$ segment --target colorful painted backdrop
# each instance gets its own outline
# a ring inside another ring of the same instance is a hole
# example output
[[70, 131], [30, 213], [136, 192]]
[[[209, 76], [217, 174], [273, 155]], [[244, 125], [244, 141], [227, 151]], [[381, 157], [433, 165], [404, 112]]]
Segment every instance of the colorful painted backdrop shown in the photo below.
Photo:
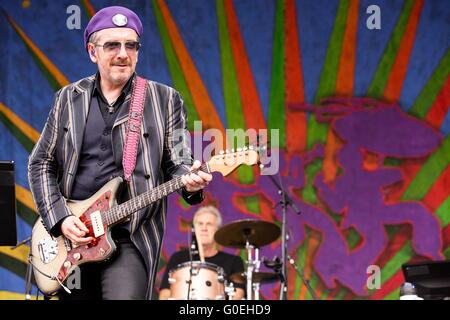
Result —
[[[27, 181], [27, 158], [47, 117], [54, 92], [64, 85], [96, 72], [83, 47], [83, 31], [89, 18], [102, 7], [115, 4], [128, 6], [139, 14], [144, 25], [138, 72], [145, 77], [173, 86], [183, 95], [188, 110], [190, 130], [195, 120], [202, 120], [205, 128], [279, 129], [280, 141], [271, 143], [280, 147], [280, 171], [285, 185], [292, 193], [301, 215], [288, 211], [289, 253], [303, 270], [320, 299], [396, 299], [402, 281], [401, 265], [408, 262], [450, 259], [450, 111], [450, 50], [450, 3], [446, 0], [216, 0], [92, 1], [2, 0], [0, 18], [0, 55], [0, 159], [13, 159], [16, 163], [18, 241], [29, 238], [36, 214]], [[282, 216], [277, 191], [268, 178], [247, 166], [229, 178], [217, 177], [207, 190], [207, 202], [216, 204], [223, 213], [225, 224], [244, 218], [264, 219], [279, 224]], [[23, 298], [28, 245], [12, 250], [8, 247], [0, 247], [0, 298]], [[178, 196], [171, 196], [160, 274], [170, 254], [188, 243], [188, 225], [195, 208], [186, 207]], [[294, 270], [289, 266], [289, 299], [312, 299]], [[381, 267], [381, 288], [371, 289], [366, 287], [369, 265]], [[261, 255], [270, 258], [282, 255], [278, 241], [262, 248]], [[261, 295], [267, 299], [277, 299], [278, 284], [262, 285]]]

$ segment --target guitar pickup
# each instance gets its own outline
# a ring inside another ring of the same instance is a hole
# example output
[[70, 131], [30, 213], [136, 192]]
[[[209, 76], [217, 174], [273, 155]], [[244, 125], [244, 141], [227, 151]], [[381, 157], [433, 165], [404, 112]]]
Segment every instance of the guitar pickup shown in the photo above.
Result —
[[96, 211], [90, 215], [90, 217], [92, 224], [93, 231], [96, 238], [104, 234], [105, 232], [100, 211]]

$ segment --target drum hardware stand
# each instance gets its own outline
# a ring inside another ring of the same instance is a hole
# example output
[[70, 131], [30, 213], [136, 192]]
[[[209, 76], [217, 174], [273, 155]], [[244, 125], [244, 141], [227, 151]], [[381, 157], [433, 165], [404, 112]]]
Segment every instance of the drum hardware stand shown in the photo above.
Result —
[[[243, 275], [241, 272], [231, 275], [230, 280], [242, 283], [246, 283], [246, 300], [259, 299], [259, 289], [262, 281], [273, 279], [273, 275], [267, 275], [263, 273], [259, 273], [260, 263], [260, 255], [259, 248], [272, 242], [279, 238], [282, 230], [274, 223], [261, 220], [244, 219], [229, 224], [221, 228], [216, 232], [214, 237], [217, 243], [225, 246], [237, 248], [245, 248], [247, 257], [246, 262], [246, 270]], [[261, 279], [257, 278], [261, 275]]]
[[282, 271], [282, 266], [283, 266], [281, 261], [276, 255], [275, 258], [272, 260], [270, 260], [264, 257], [263, 260], [264, 265], [268, 268], [274, 270], [274, 271], [278, 276], [282, 284], [284, 281], [284, 277]]
[[250, 234], [250, 230], [247, 229], [243, 231], [246, 239], [246, 241], [247, 259], [247, 264], [246, 279], [247, 283], [246, 287], [247, 291], [247, 300], [252, 300], [252, 277], [254, 266], [254, 262], [252, 256], [252, 251], [254, 247], [250, 244], [248, 238]]
[[308, 290], [313, 299], [313, 300], [317, 300], [317, 298], [310, 284], [309, 280], [304, 278], [304, 274], [303, 273], [300, 269], [295, 262], [294, 258], [293, 260], [288, 254], [287, 257], [289, 259], [289, 263], [293, 266], [297, 273]]
[[[259, 272], [260, 265], [259, 254], [259, 248], [255, 247], [249, 243], [248, 238], [250, 234], [250, 230], [244, 230], [244, 234], [246, 238], [247, 262], [246, 280], [247, 282], [246, 286], [247, 292], [247, 300], [259, 300], [259, 295], [260, 283], [258, 282], [253, 283], [253, 272]], [[253, 248], [255, 253], [254, 260], [253, 257]]]
[[187, 300], [190, 300], [190, 295], [191, 287], [193, 272], [193, 262], [191, 259], [190, 263], [189, 280], [187, 281], [188, 283], [187, 296]]
[[[254, 262], [255, 266], [255, 272], [259, 272], [260, 263], [259, 256], [259, 248], [255, 248], [255, 258]], [[255, 282], [253, 283], [254, 295], [254, 300], [259, 300], [259, 296], [260, 284], [259, 282]]]
[[281, 230], [282, 248], [282, 255], [281, 259], [282, 265], [282, 275], [281, 280], [280, 295], [279, 300], [286, 300], [287, 298], [288, 283], [287, 270], [287, 243], [288, 237], [286, 229], [287, 223], [287, 216], [286, 218], [287, 207], [290, 206], [297, 214], [301, 213], [286, 191], [283, 186], [281, 176], [279, 171], [278, 174], [278, 183], [272, 175], [268, 176], [273, 183], [278, 189], [278, 194], [282, 197], [275, 207], [280, 204], [282, 208], [282, 226]]
[[234, 295], [236, 294], [233, 282], [230, 281], [229, 286], [228, 283], [225, 287], [225, 294], [227, 298], [228, 296], [228, 300], [233, 300]]
[[191, 228], [191, 243], [189, 247], [190, 266], [189, 273], [189, 280], [187, 281], [188, 285], [187, 300], [190, 300], [191, 287], [192, 281], [193, 271], [193, 267], [194, 255], [198, 255], [199, 254], [198, 247], [197, 239], [196, 237], [194, 225], [192, 223]]

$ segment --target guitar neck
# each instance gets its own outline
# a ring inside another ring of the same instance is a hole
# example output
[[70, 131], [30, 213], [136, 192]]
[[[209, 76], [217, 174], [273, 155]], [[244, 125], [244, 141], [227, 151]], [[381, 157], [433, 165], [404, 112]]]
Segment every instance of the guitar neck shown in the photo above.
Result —
[[[179, 176], [156, 187], [144, 193], [108, 210], [104, 214], [105, 223], [110, 226], [125, 219], [130, 215], [144, 208], [178, 190], [184, 186], [180, 175]], [[195, 173], [199, 171], [210, 172], [208, 166], [205, 162], [200, 168], [192, 171]]]

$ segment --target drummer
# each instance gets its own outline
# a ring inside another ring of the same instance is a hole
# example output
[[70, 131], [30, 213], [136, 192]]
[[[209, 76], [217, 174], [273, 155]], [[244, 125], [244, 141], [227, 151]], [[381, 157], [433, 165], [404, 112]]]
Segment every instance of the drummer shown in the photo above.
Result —
[[[244, 272], [244, 264], [241, 257], [218, 250], [218, 245], [214, 239], [214, 235], [220, 227], [222, 223], [222, 218], [218, 209], [213, 206], [205, 206], [198, 209], [194, 215], [193, 222], [197, 231], [197, 239], [202, 245], [205, 262], [212, 263], [222, 268], [227, 276], [236, 273], [240, 273]], [[183, 250], [174, 253], [169, 260], [161, 283], [159, 297], [160, 300], [165, 300], [171, 298], [170, 286], [168, 279], [170, 271], [175, 269], [180, 264], [190, 261], [190, 255], [188, 250]], [[229, 296], [234, 300], [240, 300], [244, 297], [245, 291], [245, 285], [238, 283], [233, 283], [234, 293]]]

